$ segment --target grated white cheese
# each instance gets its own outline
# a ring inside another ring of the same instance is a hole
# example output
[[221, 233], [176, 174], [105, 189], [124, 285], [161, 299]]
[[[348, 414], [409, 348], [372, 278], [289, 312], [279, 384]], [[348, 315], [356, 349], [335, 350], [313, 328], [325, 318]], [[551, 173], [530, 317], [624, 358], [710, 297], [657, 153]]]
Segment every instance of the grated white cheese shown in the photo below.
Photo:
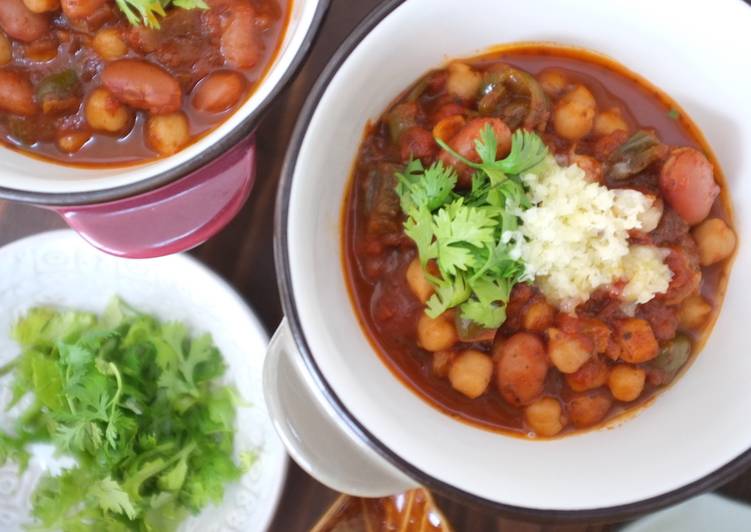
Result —
[[521, 178], [528, 187], [533, 207], [520, 213], [523, 224], [520, 228], [520, 254], [526, 265], [528, 277], [532, 278], [548, 300], [564, 311], [572, 311], [579, 304], [587, 300], [592, 292], [619, 279], [629, 280], [623, 291], [624, 303], [645, 302], [653, 298], [655, 294], [666, 290], [672, 275], [670, 270], [663, 262], [664, 252], [655, 247], [639, 246], [629, 247], [628, 231], [642, 228], [642, 218], [652, 206], [652, 199], [635, 190], [611, 190], [601, 185], [587, 181], [583, 170], [576, 165], [562, 167], [551, 158]]
[[624, 278], [629, 280], [622, 292], [622, 299], [627, 302], [642, 304], [650, 300], [658, 293], [664, 293], [667, 289], [673, 274], [669, 267], [663, 262], [670, 251], [652, 246], [632, 245], [628, 254], [624, 257], [622, 262]]

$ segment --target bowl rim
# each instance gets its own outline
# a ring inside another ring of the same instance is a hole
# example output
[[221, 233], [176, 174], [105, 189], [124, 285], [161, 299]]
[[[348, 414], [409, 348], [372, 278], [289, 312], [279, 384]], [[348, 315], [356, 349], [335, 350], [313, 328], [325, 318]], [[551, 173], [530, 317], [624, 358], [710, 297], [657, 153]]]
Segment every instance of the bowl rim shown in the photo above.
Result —
[[303, 329], [292, 285], [288, 233], [289, 212], [293, 177], [302, 143], [319, 102], [335, 75], [364, 38], [391, 13], [407, 0], [386, 0], [369, 12], [339, 46], [313, 85], [302, 107], [289, 142], [281, 172], [274, 216], [274, 250], [275, 264], [282, 306], [296, 344], [306, 366], [319, 390], [328, 401], [348, 428], [384, 459], [426, 487], [452, 499], [461, 501], [481, 510], [491, 510], [520, 519], [548, 523], [575, 522], [604, 523], [634, 518], [678, 503], [728, 482], [747, 469], [751, 462], [751, 447], [718, 469], [695, 481], [660, 495], [639, 501], [622, 505], [574, 510], [539, 509], [506, 504], [479, 496], [440, 480], [403, 459], [377, 438], [350, 412], [326, 379], [312, 354]]
[[309, 54], [330, 4], [330, 0], [317, 0], [316, 10], [299, 48], [292, 58], [288, 67], [279, 80], [266, 96], [235, 128], [211, 146], [190, 159], [148, 178], [124, 185], [93, 191], [53, 193], [28, 191], [4, 186], [0, 186], [0, 198], [8, 200], [47, 206], [76, 206], [114, 201], [127, 197], [135, 196], [161, 187], [188, 175], [214, 161], [234, 147], [253, 132], [267, 110], [282, 90], [287, 86]]

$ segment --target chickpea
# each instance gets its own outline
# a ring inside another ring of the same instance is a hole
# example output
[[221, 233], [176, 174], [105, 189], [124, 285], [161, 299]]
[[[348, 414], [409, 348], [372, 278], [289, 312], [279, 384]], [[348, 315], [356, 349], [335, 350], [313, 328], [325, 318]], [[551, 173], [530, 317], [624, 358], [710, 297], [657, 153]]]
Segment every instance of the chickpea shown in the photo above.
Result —
[[93, 40], [93, 47], [96, 52], [102, 59], [109, 60], [115, 60], [127, 54], [128, 48], [120, 34], [119, 30], [115, 28], [106, 28], [98, 31]]
[[523, 314], [522, 325], [524, 329], [531, 332], [542, 333], [552, 325], [555, 314], [555, 309], [544, 300], [534, 302], [527, 306]]
[[554, 436], [562, 430], [565, 425], [565, 421], [559, 401], [550, 397], [543, 397], [526, 407], [525, 412], [525, 418], [527, 422], [536, 433], [541, 436], [548, 437]]
[[569, 84], [567, 79], [564, 74], [556, 70], [550, 69], [546, 69], [537, 76], [538, 81], [542, 87], [543, 91], [550, 97], [558, 97], [565, 91]]
[[550, 328], [546, 331], [548, 338], [548, 356], [557, 369], [563, 373], [574, 373], [588, 361], [593, 355], [594, 347], [591, 340], [585, 336], [573, 333], [567, 333], [555, 328]]
[[736, 246], [736, 237], [734, 233], [722, 219], [716, 218], [710, 218], [700, 224], [692, 230], [692, 234], [696, 242], [698, 250], [700, 264], [703, 266], [708, 266], [721, 261], [731, 256]]
[[163, 156], [174, 154], [190, 142], [190, 137], [188, 118], [181, 112], [167, 114], [150, 116], [146, 123], [146, 139], [149, 146]]
[[438, 351], [433, 353], [432, 358], [432, 370], [435, 375], [439, 377], [447, 377], [452, 363], [456, 355], [453, 351]]
[[55, 11], [60, 8], [60, 0], [22, 0], [28, 9], [32, 12], [37, 13], [41, 13]]
[[472, 399], [476, 398], [483, 394], [489, 385], [493, 371], [493, 363], [491, 358], [487, 355], [477, 350], [470, 349], [461, 353], [453, 362], [450, 367], [448, 375], [449, 380], [453, 388], [468, 397]]
[[424, 349], [435, 352], [449, 349], [458, 341], [458, 337], [456, 329], [452, 319], [443, 314], [434, 319], [422, 313], [417, 324], [417, 334], [418, 344]]
[[57, 141], [57, 145], [60, 150], [66, 153], [74, 153], [80, 150], [91, 137], [91, 133], [88, 131], [63, 131], [58, 134]]
[[678, 314], [679, 325], [683, 329], [695, 329], [700, 327], [706, 322], [710, 315], [712, 310], [711, 304], [704, 299], [700, 294], [694, 294], [683, 301], [679, 309]]
[[92, 129], [102, 131], [113, 133], [118, 133], [123, 132], [128, 128], [132, 121], [132, 117], [130, 112], [126, 106], [121, 103], [106, 89], [100, 87], [91, 92], [86, 101], [84, 110], [86, 121]]
[[428, 281], [418, 258], [414, 258], [410, 263], [406, 271], [406, 276], [407, 282], [411, 291], [418, 299], [421, 303], [425, 303], [434, 292], [434, 286]]
[[13, 58], [12, 53], [12, 46], [9, 40], [5, 34], [0, 31], [0, 66], [8, 64]]
[[519, 406], [531, 403], [542, 394], [548, 369], [548, 363], [543, 343], [536, 335], [524, 332], [519, 332], [496, 345], [494, 356], [496, 363], [496, 382], [498, 390], [506, 402], [514, 406]]
[[580, 367], [576, 372], [565, 375], [565, 379], [569, 387], [576, 392], [581, 392], [601, 387], [607, 383], [610, 369], [607, 364], [599, 358], [593, 358]]
[[446, 88], [448, 93], [464, 100], [472, 100], [478, 95], [482, 82], [482, 76], [468, 65], [458, 62], [450, 64], [448, 68], [448, 78], [446, 82]]
[[244, 93], [247, 86], [247, 82], [244, 76], [238, 72], [229, 70], [222, 70], [213, 72], [204, 78], [198, 85], [195, 90], [192, 103], [195, 108], [199, 110], [214, 113], [222, 112], [236, 105]]
[[578, 428], [584, 428], [592, 426], [598, 423], [606, 416], [612, 405], [612, 399], [609, 393], [605, 390], [601, 388], [572, 398], [568, 403], [568, 409], [569, 417], [573, 425]]
[[620, 108], [614, 107], [605, 111], [598, 113], [594, 120], [594, 134], [599, 137], [609, 135], [618, 130], [628, 132], [629, 128], [622, 116]]
[[637, 399], [641, 394], [644, 388], [646, 373], [644, 369], [624, 364], [619, 364], [612, 369], [608, 378], [608, 386], [614, 398], [620, 401], [628, 402]]
[[592, 129], [596, 110], [596, 102], [590, 91], [582, 85], [577, 85], [574, 89], [563, 96], [556, 105], [553, 112], [553, 122], [556, 132], [561, 136], [571, 141], [576, 141], [588, 135]]
[[621, 320], [616, 323], [616, 332], [615, 337], [621, 349], [620, 356], [622, 360], [633, 364], [642, 363], [657, 357], [659, 346], [649, 323], [643, 319], [633, 318]]

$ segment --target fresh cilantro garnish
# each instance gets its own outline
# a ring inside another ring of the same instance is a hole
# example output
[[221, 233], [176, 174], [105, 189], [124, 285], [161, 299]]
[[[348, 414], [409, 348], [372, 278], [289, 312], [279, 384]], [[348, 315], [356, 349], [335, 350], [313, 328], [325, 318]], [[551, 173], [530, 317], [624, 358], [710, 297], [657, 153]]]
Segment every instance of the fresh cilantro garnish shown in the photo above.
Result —
[[166, 15], [165, 9], [171, 5], [184, 9], [208, 9], [208, 5], [202, 0], [115, 0], [117, 5], [131, 24], [135, 26], [143, 24], [148, 27], [158, 29], [160, 26], [159, 20]]
[[678, 111], [675, 109], [671, 108], [668, 112], [667, 110], [667, 115], [670, 119], [675, 120], [677, 120], [678, 119], [680, 115]]
[[44, 476], [32, 497], [33, 530], [112, 530], [173, 531], [187, 515], [223, 498], [225, 483], [238, 479], [244, 469], [252, 467], [255, 455], [252, 451], [240, 454], [240, 466], [233, 461], [235, 408], [240, 401], [233, 389], [217, 382], [226, 369], [220, 354], [208, 334], [192, 338], [182, 323], [161, 323], [115, 299], [102, 315], [35, 307], [14, 326], [13, 335], [24, 352], [0, 372], [14, 371], [12, 405], [29, 393], [34, 401], [18, 419], [13, 436], [0, 433], [0, 463], [11, 459], [24, 467], [28, 457], [26, 443], [52, 440], [58, 451], [76, 458], [77, 465], [57, 476]]
[[[411, 160], [402, 172], [396, 174], [398, 181], [396, 190], [407, 218], [403, 230], [416, 244], [419, 258], [426, 276], [436, 289], [427, 303], [426, 313], [434, 318], [451, 308], [458, 307], [463, 318], [471, 320], [482, 327], [496, 328], [506, 320], [506, 307], [513, 285], [525, 279], [525, 267], [518, 257], [518, 228], [520, 211], [529, 207], [530, 203], [519, 176], [544, 160], [549, 150], [536, 134], [519, 130], [512, 135], [512, 148], [508, 156], [496, 161], [497, 140], [490, 126], [486, 126], [476, 142], [476, 150], [481, 162], [475, 163], [457, 154], [441, 139], [436, 138], [437, 143], [456, 158], [475, 170], [471, 190], [464, 192], [454, 190], [458, 177], [455, 169], [438, 161], [426, 169], [419, 160]], [[433, 260], [438, 268], [439, 275], [430, 274], [429, 264]]]
[[475, 141], [476, 151], [482, 162], [476, 163], [468, 160], [457, 153], [443, 140], [436, 137], [436, 142], [445, 150], [457, 159], [469, 166], [485, 173], [491, 185], [496, 185], [505, 181], [509, 175], [519, 175], [534, 167], [544, 160], [548, 152], [546, 145], [537, 134], [519, 129], [512, 136], [512, 143], [511, 150], [508, 156], [501, 160], [496, 160], [497, 140], [491, 127], [487, 124], [480, 133], [480, 138]]

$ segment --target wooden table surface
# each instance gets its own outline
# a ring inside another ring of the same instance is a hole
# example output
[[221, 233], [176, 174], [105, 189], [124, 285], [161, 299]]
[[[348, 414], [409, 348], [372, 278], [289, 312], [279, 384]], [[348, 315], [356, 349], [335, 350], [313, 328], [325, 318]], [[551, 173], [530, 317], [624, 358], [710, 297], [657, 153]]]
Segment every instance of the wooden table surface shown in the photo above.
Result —
[[[272, 248], [273, 216], [276, 187], [288, 139], [303, 101], [315, 79], [339, 44], [355, 26], [380, 0], [332, 0], [331, 6], [310, 55], [295, 79], [283, 92], [269, 110], [258, 130], [258, 176], [252, 196], [240, 214], [220, 233], [192, 252], [230, 282], [256, 311], [269, 332], [273, 331], [283, 315], [277, 290]], [[274, 532], [294, 532], [308, 530], [338, 495], [313, 479], [291, 462], [281, 505], [270, 530]], [[572, 532], [612, 530], [616, 525], [592, 525], [585, 523], [563, 526], [543, 526], [511, 520], [492, 513], [468, 507], [459, 502], [438, 497], [439, 504], [457, 531], [488, 531], [495, 530], [529, 532], [545, 530], [558, 530]], [[65, 227], [54, 213], [32, 207], [0, 201], [0, 245], [48, 229]], [[751, 503], [751, 468], [734, 481], [720, 489], [721, 493]]]

